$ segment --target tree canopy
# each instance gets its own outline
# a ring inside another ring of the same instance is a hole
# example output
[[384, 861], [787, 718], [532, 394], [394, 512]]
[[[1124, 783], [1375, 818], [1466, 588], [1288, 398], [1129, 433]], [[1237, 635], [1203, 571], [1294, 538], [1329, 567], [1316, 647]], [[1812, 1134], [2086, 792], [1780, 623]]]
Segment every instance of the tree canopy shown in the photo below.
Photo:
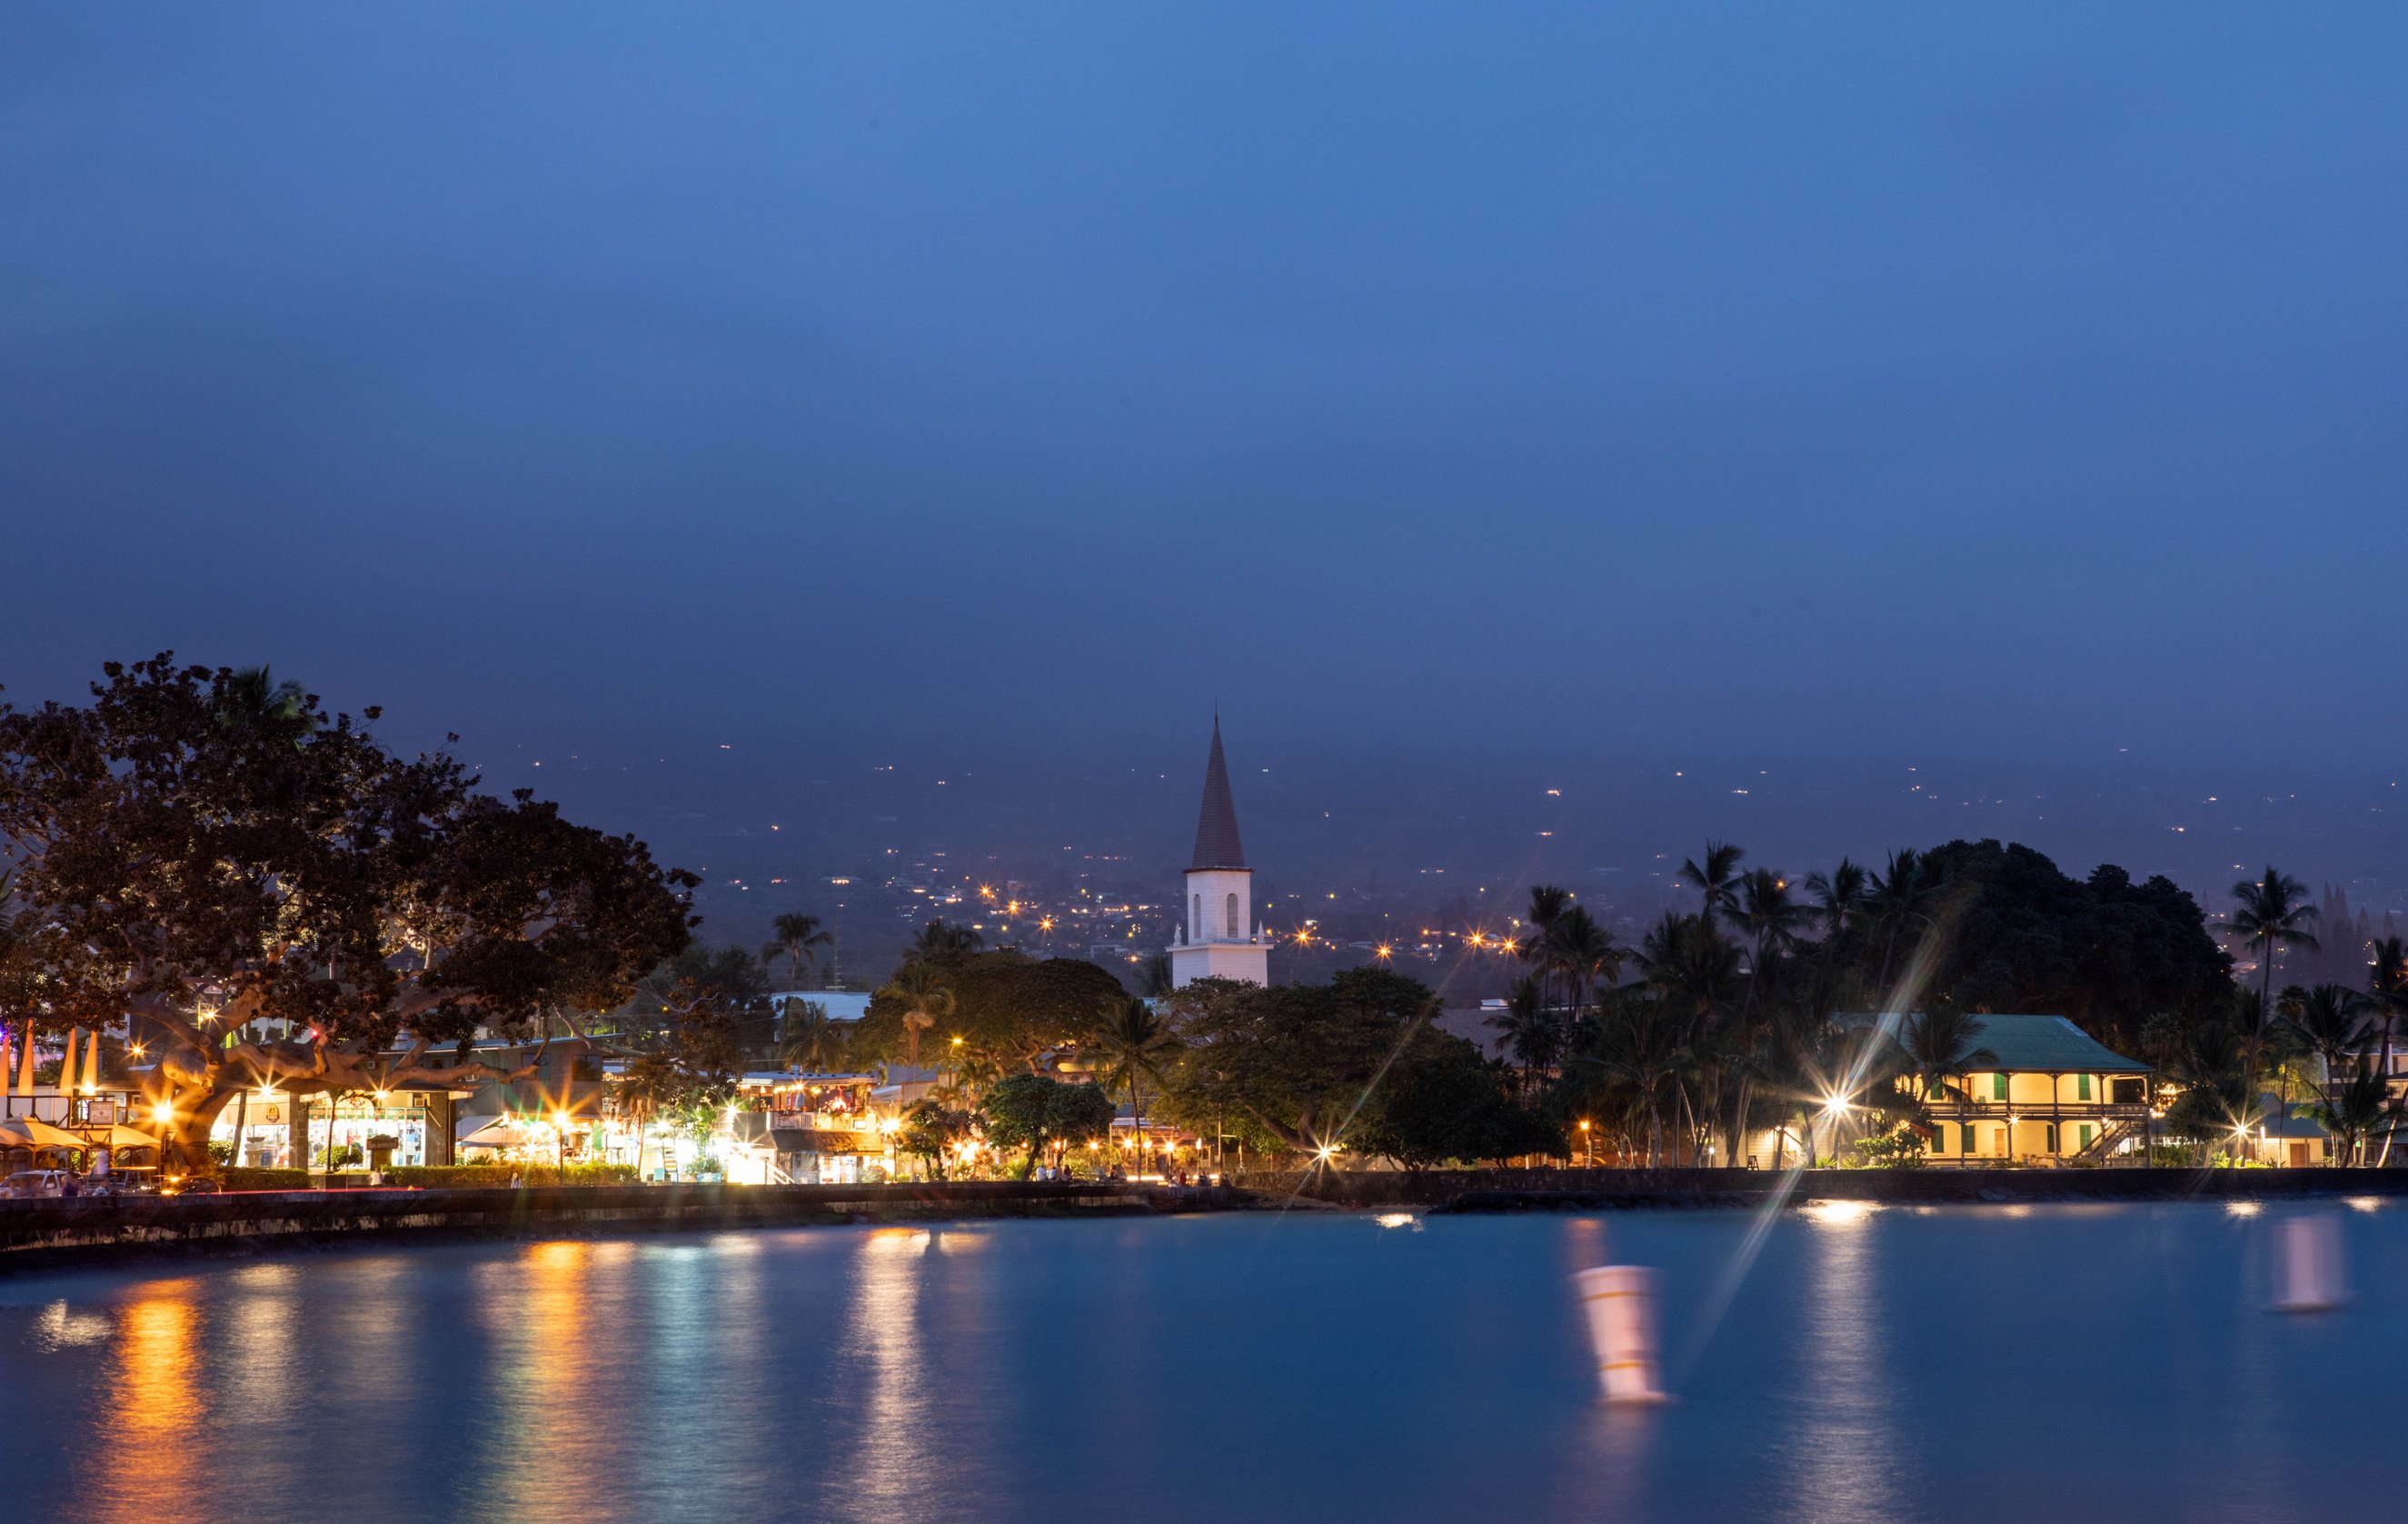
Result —
[[1482, 1057], [1470, 1044], [1429, 1028], [1439, 1002], [1418, 981], [1380, 969], [1357, 969], [1339, 973], [1327, 985], [1265, 987], [1222, 980], [1200, 980], [1173, 993], [1169, 1004], [1186, 1052], [1168, 1080], [1165, 1108], [1187, 1126], [1229, 1130], [1273, 1148], [1315, 1154], [1341, 1149], [1416, 1164], [1562, 1152], [1561, 1131], [1512, 1104], [1508, 1071]]
[[1942, 883], [1932, 913], [1942, 932], [1924, 1003], [1952, 1003], [1964, 1009], [2063, 1014], [2111, 1045], [2131, 1051], [2152, 1013], [2205, 1010], [2227, 999], [2232, 986], [2231, 962], [2206, 928], [2203, 910], [2190, 895], [2161, 875], [2135, 884], [2122, 868], [2101, 864], [2085, 880], [2071, 879], [2033, 848], [1985, 841], [1953, 841], [1922, 855]]
[[[641, 841], [574, 825], [526, 791], [491, 798], [448, 752], [396, 756], [365, 728], [380, 712], [329, 715], [313, 695], [256, 695], [257, 683], [231, 669], [179, 665], [166, 653], [141, 663], [108, 665], [88, 706], [0, 707], [0, 836], [14, 870], [4, 999], [36, 1025], [104, 1025], [127, 1015], [162, 1041], [155, 1080], [189, 1161], [202, 1162], [208, 1122], [237, 1089], [267, 1082], [294, 1091], [380, 1087], [412, 1072], [437, 1073], [437, 1049], [462, 1063], [478, 1032], [529, 1038], [550, 1015], [609, 1009], [624, 1001], [647, 971], [688, 944], [693, 876], [657, 867]], [[271, 1035], [227, 1039], [255, 1022]]]
[[[1009, 950], [916, 958], [909, 965], [931, 969], [950, 996], [950, 1006], [937, 1025], [931, 1040], [941, 1050], [957, 1034], [969, 1054], [1012, 1069], [1034, 1070], [1041, 1054], [1069, 1044], [1092, 1025], [1101, 1000], [1125, 994], [1117, 977], [1096, 964], [1069, 957], [1037, 960]], [[907, 1047], [904, 1019], [910, 1007], [899, 978], [874, 994], [851, 1040], [856, 1062], [871, 1053], [900, 1058]]]

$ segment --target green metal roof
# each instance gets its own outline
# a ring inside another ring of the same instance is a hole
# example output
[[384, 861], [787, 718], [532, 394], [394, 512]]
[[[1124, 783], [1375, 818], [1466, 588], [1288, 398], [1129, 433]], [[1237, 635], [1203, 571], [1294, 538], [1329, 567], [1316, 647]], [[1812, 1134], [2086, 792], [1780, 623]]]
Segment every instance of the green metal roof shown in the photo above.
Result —
[[[1976, 1014], [1971, 1018], [1975, 1027], [1968, 1049], [1987, 1050], [1994, 1057], [1967, 1065], [1968, 1072], [2027, 1071], [2108, 1074], [2144, 1074], [2152, 1071], [2152, 1065], [2116, 1054], [2093, 1039], [2064, 1016], [2031, 1014]], [[1853, 1028], [1870, 1027], [1883, 1018], [1868, 1013], [1841, 1016], [1841, 1024]]]
[[2063, 1016], [2030, 1014], [1985, 1014], [1975, 1016], [1976, 1035], [1971, 1046], [1990, 1051], [1995, 1059], [1972, 1066], [1980, 1071], [2028, 1071], [2146, 1074], [2152, 1066], [2114, 1053]]

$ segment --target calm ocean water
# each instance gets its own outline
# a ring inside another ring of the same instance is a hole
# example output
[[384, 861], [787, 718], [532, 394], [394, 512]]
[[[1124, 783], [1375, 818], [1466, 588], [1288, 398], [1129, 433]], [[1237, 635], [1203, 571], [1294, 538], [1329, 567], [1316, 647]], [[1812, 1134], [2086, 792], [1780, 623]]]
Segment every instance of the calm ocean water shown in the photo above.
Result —
[[[1802, 1212], [1770, 1223], [1722, 1214], [1421, 1219], [1307, 1214], [790, 1232], [326, 1253], [0, 1280], [0, 1517], [70, 1521], [748, 1520], [2215, 1520], [2397, 1517], [2408, 1464], [2390, 1389], [2408, 1361], [2408, 1206], [2341, 1212], [2356, 1302], [2328, 1316], [2267, 1313], [2273, 1206], [2253, 1218], [2189, 1205]], [[1569, 1273], [1607, 1259], [1659, 1267], [1674, 1406], [1626, 1413], [1598, 1405]]]

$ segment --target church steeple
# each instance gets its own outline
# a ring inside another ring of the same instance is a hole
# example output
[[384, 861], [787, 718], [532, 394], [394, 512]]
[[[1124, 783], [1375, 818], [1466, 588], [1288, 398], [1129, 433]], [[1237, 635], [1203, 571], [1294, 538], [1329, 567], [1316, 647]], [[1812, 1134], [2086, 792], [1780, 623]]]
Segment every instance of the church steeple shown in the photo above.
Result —
[[1268, 985], [1268, 942], [1254, 917], [1252, 874], [1241, 845], [1224, 747], [1216, 712], [1192, 863], [1185, 872], [1182, 925], [1169, 952], [1174, 988], [1202, 978], [1226, 979]]
[[1206, 778], [1190, 871], [1215, 869], [1239, 870], [1246, 868], [1216, 713], [1214, 721]]

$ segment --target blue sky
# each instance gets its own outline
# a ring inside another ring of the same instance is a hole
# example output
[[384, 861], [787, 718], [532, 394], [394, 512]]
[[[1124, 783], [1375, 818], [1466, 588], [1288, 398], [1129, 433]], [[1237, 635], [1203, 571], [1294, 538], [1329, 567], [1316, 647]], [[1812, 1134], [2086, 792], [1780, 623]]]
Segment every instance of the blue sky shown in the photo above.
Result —
[[[662, 754], [709, 734], [836, 775], [892, 758], [1022, 777], [995, 812], [1064, 812], [1063, 766], [1195, 767], [1216, 698], [1239, 752], [1362, 799], [1520, 799], [1557, 772], [1583, 782], [1602, 855], [1718, 827], [1814, 853], [1899, 844], [1905, 766], [1949, 766], [1968, 797], [2022, 791], [2104, 799], [2076, 837], [2001, 826], [2062, 854], [2222, 871], [2130, 799], [2310, 791], [2316, 823], [2251, 827], [2252, 855], [2292, 849], [2307, 876], [2385, 875], [2397, 840], [2362, 828], [2407, 735], [2389, 689], [2403, 574], [2408, 14], [2386, 6], [617, 7], [10, 7], [0, 18], [0, 678], [14, 699], [74, 695], [100, 660], [170, 646], [202, 660], [270, 661], [346, 705], [383, 701], [411, 738], [458, 729], [495, 755]], [[1820, 779], [1787, 812], [1650, 794], [1673, 771]], [[669, 770], [635, 813], [709, 776]], [[745, 784], [775, 805], [782, 760]], [[1519, 832], [1502, 804], [1466, 829]]]

